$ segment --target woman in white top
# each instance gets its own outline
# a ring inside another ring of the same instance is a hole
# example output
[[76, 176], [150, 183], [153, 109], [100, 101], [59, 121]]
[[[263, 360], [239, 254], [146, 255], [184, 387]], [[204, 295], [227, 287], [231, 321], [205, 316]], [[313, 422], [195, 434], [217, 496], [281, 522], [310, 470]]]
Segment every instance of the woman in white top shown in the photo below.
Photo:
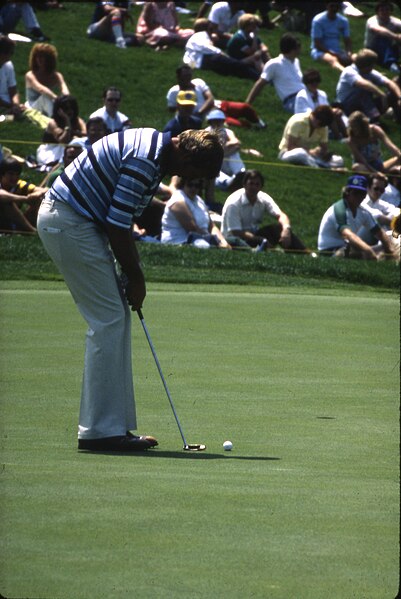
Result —
[[231, 247], [211, 219], [207, 206], [197, 192], [201, 186], [201, 181], [195, 180], [181, 179], [180, 188], [175, 191], [166, 205], [162, 219], [162, 227], [161, 242], [167, 244], [189, 244], [204, 248], [216, 247], [225, 248]]
[[26, 96], [26, 107], [38, 110], [50, 118], [52, 115], [54, 102], [58, 96], [64, 95], [68, 95], [70, 92], [62, 74], [56, 70], [58, 54], [55, 46], [45, 43], [36, 43], [32, 48], [29, 58], [29, 64], [30, 70], [25, 74]]

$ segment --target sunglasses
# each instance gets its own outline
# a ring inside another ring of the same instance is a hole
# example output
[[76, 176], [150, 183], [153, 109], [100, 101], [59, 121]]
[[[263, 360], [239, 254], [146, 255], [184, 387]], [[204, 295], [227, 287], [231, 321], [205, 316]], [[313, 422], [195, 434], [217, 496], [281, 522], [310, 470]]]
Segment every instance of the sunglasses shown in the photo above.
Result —
[[188, 187], [195, 188], [199, 188], [201, 186], [201, 182], [197, 181], [190, 181], [185, 183], [185, 185]]
[[120, 102], [120, 98], [106, 98], [106, 101], [109, 102], [116, 102], [116, 103]]
[[385, 187], [381, 187], [375, 186], [371, 189], [373, 189], [373, 191], [377, 191], [380, 192], [378, 191], [384, 192], [386, 188]]

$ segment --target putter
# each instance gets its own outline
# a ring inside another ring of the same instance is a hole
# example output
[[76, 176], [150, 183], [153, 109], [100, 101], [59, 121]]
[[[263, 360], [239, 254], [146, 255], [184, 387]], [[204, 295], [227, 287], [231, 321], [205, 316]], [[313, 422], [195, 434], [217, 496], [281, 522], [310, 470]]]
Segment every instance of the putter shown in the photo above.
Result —
[[206, 446], [203, 444], [188, 444], [185, 437], [177, 414], [166, 382], [164, 376], [162, 372], [161, 367], [148, 331], [141, 309], [138, 309], [137, 312], [154, 359], [161, 379], [165, 390], [178, 427], [183, 443], [183, 450], [188, 451], [202, 451], [206, 449]]

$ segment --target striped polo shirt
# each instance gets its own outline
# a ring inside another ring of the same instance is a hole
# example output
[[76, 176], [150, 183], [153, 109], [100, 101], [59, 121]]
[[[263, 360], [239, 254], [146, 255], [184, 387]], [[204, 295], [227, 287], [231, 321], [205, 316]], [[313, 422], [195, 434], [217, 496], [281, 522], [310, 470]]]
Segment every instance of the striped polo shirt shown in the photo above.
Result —
[[150, 202], [157, 189], [163, 175], [158, 160], [162, 148], [172, 140], [170, 134], [160, 132], [150, 128], [137, 128], [107, 135], [82, 152], [64, 171], [56, 180], [47, 195], [51, 199], [66, 202], [79, 214], [104, 226], [106, 222], [121, 228], [127, 229], [131, 227], [134, 216], [138, 216]]

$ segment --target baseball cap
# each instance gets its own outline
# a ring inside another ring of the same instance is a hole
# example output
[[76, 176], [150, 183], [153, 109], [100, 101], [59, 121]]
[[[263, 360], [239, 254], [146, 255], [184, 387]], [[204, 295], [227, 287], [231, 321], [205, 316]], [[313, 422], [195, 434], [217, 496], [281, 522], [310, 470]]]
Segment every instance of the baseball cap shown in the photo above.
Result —
[[218, 109], [213, 109], [208, 113], [206, 117], [207, 121], [214, 120], [225, 120], [226, 117], [225, 116], [224, 112]]
[[346, 187], [348, 188], [355, 189], [367, 192], [368, 182], [366, 178], [366, 177], [359, 175], [354, 175], [350, 177], [349, 176]]
[[185, 106], [192, 105], [192, 106], [196, 105], [196, 96], [195, 92], [189, 90], [185, 91], [186, 90], [182, 90], [177, 93], [176, 103], [180, 105]]

